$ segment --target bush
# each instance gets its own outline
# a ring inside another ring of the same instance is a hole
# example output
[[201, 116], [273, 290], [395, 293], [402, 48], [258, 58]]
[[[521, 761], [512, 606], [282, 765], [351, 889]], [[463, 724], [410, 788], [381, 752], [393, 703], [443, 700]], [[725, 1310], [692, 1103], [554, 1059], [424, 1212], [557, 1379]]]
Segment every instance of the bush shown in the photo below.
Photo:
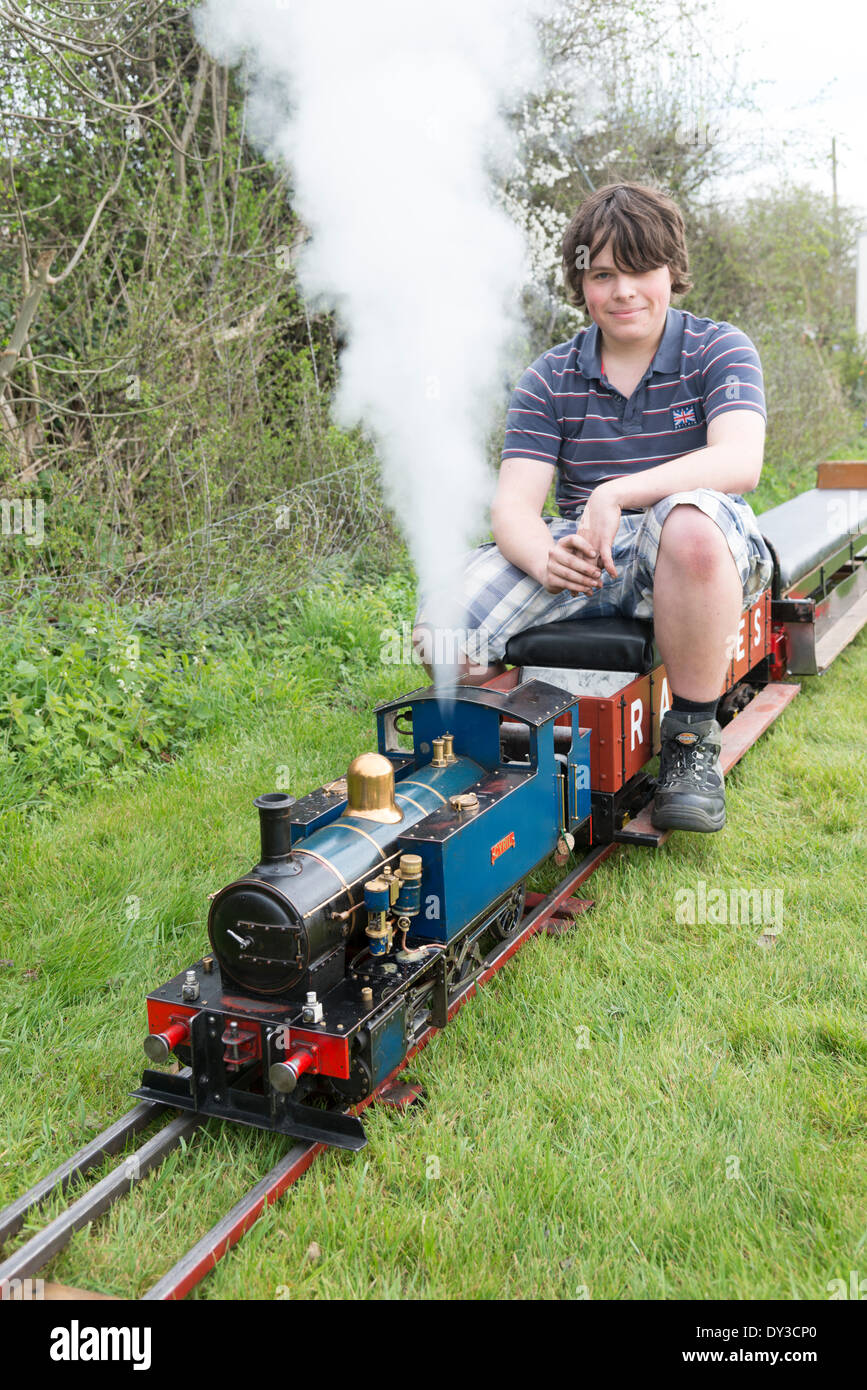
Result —
[[412, 615], [413, 581], [405, 565], [374, 588], [356, 569], [335, 570], [324, 585], [286, 599], [269, 599], [246, 625], [210, 623], [170, 639], [157, 616], [92, 600], [85, 604], [62, 603], [50, 617], [34, 598], [19, 603], [0, 650], [1, 709], [5, 730], [0, 747], [0, 797], [5, 809], [50, 809], [106, 780], [130, 784], [145, 770], [172, 761], [196, 739], [268, 702], [333, 702], [335, 697], [350, 698], [353, 683], [378, 662], [385, 629]]

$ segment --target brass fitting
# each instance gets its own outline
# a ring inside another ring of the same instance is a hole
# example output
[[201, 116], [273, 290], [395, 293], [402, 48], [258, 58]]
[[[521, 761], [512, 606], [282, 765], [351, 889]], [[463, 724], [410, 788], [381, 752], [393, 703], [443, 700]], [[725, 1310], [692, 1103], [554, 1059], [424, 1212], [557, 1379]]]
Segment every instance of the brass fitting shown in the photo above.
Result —
[[393, 824], [403, 820], [403, 814], [394, 802], [394, 769], [389, 759], [378, 753], [367, 752], [355, 758], [349, 766], [347, 773], [347, 804], [342, 816], [365, 818], [382, 823]]

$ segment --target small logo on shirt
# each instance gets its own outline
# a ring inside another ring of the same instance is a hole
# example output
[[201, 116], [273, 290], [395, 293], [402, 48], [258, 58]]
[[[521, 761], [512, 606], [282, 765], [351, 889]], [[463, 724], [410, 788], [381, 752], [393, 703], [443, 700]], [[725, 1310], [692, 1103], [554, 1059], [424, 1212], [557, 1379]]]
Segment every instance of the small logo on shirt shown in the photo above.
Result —
[[672, 408], [672, 418], [675, 431], [692, 426], [696, 425], [695, 407], [692, 405], [687, 406]]

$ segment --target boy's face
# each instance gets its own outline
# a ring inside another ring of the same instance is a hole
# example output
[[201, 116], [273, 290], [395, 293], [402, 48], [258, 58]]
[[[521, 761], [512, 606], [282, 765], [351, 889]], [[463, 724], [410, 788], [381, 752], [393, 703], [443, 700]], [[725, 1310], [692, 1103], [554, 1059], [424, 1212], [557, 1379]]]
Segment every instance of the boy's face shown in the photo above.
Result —
[[662, 333], [670, 301], [672, 280], [669, 266], [663, 266], [644, 272], [624, 271], [616, 267], [609, 242], [594, 255], [583, 277], [583, 291], [589, 313], [602, 332], [603, 342], [611, 345], [656, 347]]

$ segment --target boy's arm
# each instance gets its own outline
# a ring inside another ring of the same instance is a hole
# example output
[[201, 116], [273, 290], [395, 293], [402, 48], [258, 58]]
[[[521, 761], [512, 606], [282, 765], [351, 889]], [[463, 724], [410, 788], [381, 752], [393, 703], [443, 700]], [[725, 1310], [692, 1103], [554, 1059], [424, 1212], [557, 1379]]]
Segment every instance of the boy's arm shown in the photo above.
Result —
[[751, 491], [757, 486], [762, 468], [766, 421], [757, 411], [750, 409], [729, 410], [715, 417], [707, 426], [707, 446], [637, 474], [620, 477], [599, 485], [594, 493], [606, 488], [621, 507], [646, 507], [675, 492], [705, 487], [724, 493], [739, 494]]
[[601, 584], [601, 575], [589, 542], [573, 534], [556, 543], [541, 516], [562, 445], [562, 431], [546, 363], [541, 358], [525, 370], [512, 395], [508, 416], [505, 443], [497, 490], [492, 507], [492, 525], [495, 543], [506, 559], [551, 592], [589, 593]]
[[533, 578], [550, 592], [588, 593], [599, 587], [600, 575], [591, 542], [573, 534], [556, 543], [541, 516], [554, 471], [553, 465], [529, 458], [508, 458], [501, 465], [497, 490], [491, 507], [492, 527], [495, 543], [507, 560]]
[[505, 558], [539, 582], [547, 564], [547, 555], [552, 543], [550, 532], [541, 517], [555, 467], [544, 462], [527, 458], [504, 459], [500, 468], [497, 489], [491, 507], [492, 530], [495, 543]]
[[584, 510], [579, 528], [612, 577], [617, 577], [611, 557], [611, 546], [619, 524], [621, 509], [625, 507], [647, 507], [676, 492], [707, 488], [720, 492], [738, 494], [751, 491], [758, 484], [763, 460], [765, 420], [756, 409], [730, 409], [715, 417], [707, 426], [707, 446], [638, 473], [609, 480], [596, 486]]

